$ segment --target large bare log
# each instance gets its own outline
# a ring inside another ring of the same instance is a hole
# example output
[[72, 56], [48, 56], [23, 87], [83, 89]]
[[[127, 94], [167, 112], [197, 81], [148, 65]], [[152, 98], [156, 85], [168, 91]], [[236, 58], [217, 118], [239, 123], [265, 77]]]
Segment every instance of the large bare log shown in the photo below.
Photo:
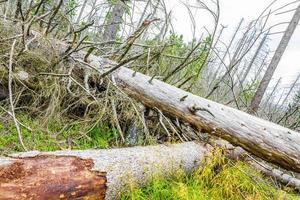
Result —
[[[193, 142], [183, 143], [184, 144], [151, 146], [145, 147], [138, 147], [104, 150], [68, 150], [42, 153], [37, 151], [16, 154], [9, 157], [0, 157], [0, 199], [12, 199], [16, 200], [23, 199], [98, 199], [119, 199], [120, 193], [131, 186], [131, 184], [144, 185], [154, 175], [159, 175], [168, 176], [179, 170], [183, 170], [188, 172], [198, 167], [207, 153], [213, 149], [211, 145]], [[258, 170], [265, 174], [297, 189], [300, 188], [299, 180], [272, 167], [264, 163], [252, 160], [245, 160], [251, 165]], [[224, 140], [212, 141], [213, 145], [222, 146], [229, 150], [229, 158], [234, 159], [240, 159], [246, 152], [240, 148], [236, 148]]]
[[10, 200], [41, 199], [53, 200], [60, 199], [117, 199], [122, 191], [131, 184], [144, 184], [154, 175], [163, 175], [168, 176], [179, 170], [183, 170], [187, 172], [199, 166], [207, 152], [211, 149], [211, 146], [194, 142], [182, 143], [184, 144], [150, 146], [102, 150], [68, 150], [44, 153], [36, 152], [28, 152], [14, 155], [11, 157], [0, 157], [0, 199]]
[[[267, 161], [271, 162], [289, 170], [300, 172], [300, 133], [294, 131], [235, 109], [197, 96], [163, 82], [155, 79], [150, 82], [150, 77], [139, 73], [135, 73], [130, 69], [122, 67], [113, 73], [114, 80], [128, 95], [137, 100], [150, 107], [156, 107], [165, 113], [178, 118], [187, 122], [196, 128], [204, 131], [228, 141], [232, 144], [239, 146], [251, 153]], [[97, 66], [95, 62], [90, 63]]]

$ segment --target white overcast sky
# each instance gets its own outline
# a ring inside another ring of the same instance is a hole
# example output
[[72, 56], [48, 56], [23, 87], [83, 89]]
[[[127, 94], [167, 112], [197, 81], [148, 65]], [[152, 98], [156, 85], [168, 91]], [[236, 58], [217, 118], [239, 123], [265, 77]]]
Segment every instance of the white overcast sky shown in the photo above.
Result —
[[[273, 0], [220, 0], [220, 24], [228, 26], [224, 37], [228, 34], [228, 39], [239, 22], [242, 17], [246, 22], [257, 18], [260, 14]], [[280, 63], [274, 75], [274, 81], [280, 77], [282, 77], [283, 85], [287, 85], [293, 81], [300, 72], [300, 28], [298, 26]], [[191, 23], [187, 9], [182, 2], [193, 4], [194, 1], [182, 0], [166, 0], [166, 3], [168, 10], [172, 10], [172, 19], [175, 31], [176, 32], [183, 35], [186, 40], [190, 40], [193, 36], [191, 29]], [[193, 10], [197, 27], [196, 35], [200, 35], [203, 30], [203, 26], [208, 27], [212, 25], [211, 21], [207, 13], [202, 10], [197, 10]], [[276, 24], [279, 22], [286, 22], [290, 20], [294, 12], [289, 12], [289, 13], [278, 15], [272, 15], [269, 21], [269, 26]], [[278, 34], [270, 36], [271, 41], [270, 46], [273, 51], [276, 49], [282, 34]], [[273, 10], [295, 0], [278, 0], [271, 8]], [[287, 25], [282, 25], [274, 29], [273, 32], [284, 31]], [[294, 9], [300, 2], [291, 5], [281, 10], [284, 11]], [[222, 39], [226, 41], [226, 37]]]

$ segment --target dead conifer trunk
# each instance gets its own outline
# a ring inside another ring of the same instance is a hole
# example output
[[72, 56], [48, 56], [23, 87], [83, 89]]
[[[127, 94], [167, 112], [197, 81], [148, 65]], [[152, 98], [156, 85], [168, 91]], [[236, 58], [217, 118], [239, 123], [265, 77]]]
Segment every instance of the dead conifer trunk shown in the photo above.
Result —
[[294, 131], [235, 109], [200, 97], [184, 91], [161, 81], [152, 79], [148, 76], [133, 71], [124, 67], [122, 67], [113, 73], [114, 79], [118, 85], [131, 97], [149, 107], [161, 109], [161, 111], [170, 116], [176, 117], [190, 124], [199, 130], [206, 132], [226, 140], [234, 145], [240, 146], [249, 152], [265, 160], [273, 163], [290, 170], [300, 172], [300, 134]]
[[104, 199], [108, 200], [119, 199], [120, 193], [133, 184], [144, 185], [154, 175], [170, 176], [179, 170], [190, 171], [199, 165], [208, 151], [209, 145], [205, 146], [204, 144], [192, 142], [182, 144], [149, 146], [147, 147], [136, 147], [116, 149], [98, 150], [68, 150], [45, 153], [31, 152], [16, 155], [12, 157], [0, 157], [0, 199], [12, 199], [16, 200], [31, 199], [45, 199], [49, 200], [66, 199], [94, 199], [100, 200]]
[[250, 113], [256, 113], [258, 109], [267, 88], [278, 65], [285, 50], [299, 22], [300, 18], [300, 4], [299, 4], [295, 12], [293, 17], [288, 26], [281, 40], [269, 65], [259, 86], [251, 103], [249, 110]]

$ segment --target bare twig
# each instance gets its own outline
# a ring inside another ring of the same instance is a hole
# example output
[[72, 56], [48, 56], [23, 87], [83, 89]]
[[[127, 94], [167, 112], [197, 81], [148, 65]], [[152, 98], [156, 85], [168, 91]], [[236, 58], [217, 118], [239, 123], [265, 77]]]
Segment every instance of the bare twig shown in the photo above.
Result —
[[11, 115], [14, 121], [16, 129], [18, 134], [18, 138], [21, 145], [24, 150], [27, 151], [27, 149], [23, 142], [23, 139], [21, 129], [15, 115], [13, 99], [12, 88], [13, 71], [12, 67], [13, 61], [13, 57], [14, 49], [16, 44], [16, 40], [14, 40], [12, 45], [10, 53], [9, 66], [9, 72], [8, 79], [9, 77], [8, 84], [9, 96], [9, 100], [11, 108]]
[[119, 122], [117, 113], [115, 103], [113, 98], [112, 97], [111, 102], [113, 113], [113, 115], [116, 126], [121, 138], [123, 143], [125, 143], [125, 140], [124, 135]]

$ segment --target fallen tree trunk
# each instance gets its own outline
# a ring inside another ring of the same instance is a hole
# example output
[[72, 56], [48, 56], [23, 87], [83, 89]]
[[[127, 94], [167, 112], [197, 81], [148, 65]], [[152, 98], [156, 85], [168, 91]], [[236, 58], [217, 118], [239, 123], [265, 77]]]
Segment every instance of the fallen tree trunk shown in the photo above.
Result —
[[[125, 92], [131, 97], [151, 108], [157, 108], [166, 114], [180, 119], [190, 124], [197, 129], [226, 140], [232, 144], [240, 147], [262, 159], [271, 162], [289, 170], [300, 172], [300, 134], [294, 131], [235, 109], [197, 96], [168, 84], [132, 70], [123, 66], [116, 67], [117, 64], [109, 60], [91, 54], [87, 60], [89, 67], [99, 72], [99, 74], [105, 74], [110, 70], [113, 81]], [[60, 55], [64, 55], [68, 46], [60, 41], [52, 40], [52, 44], [53, 48], [57, 49]], [[83, 62], [86, 52], [81, 51], [72, 53], [73, 58], [79, 59]], [[37, 45], [33, 45], [35, 49]]]
[[271, 166], [266, 163], [258, 162], [251, 160], [250, 162], [250, 160], [246, 162], [254, 168], [259, 171], [266, 176], [269, 177], [273, 178], [275, 180], [280, 182], [286, 186], [288, 186], [292, 187], [298, 191], [300, 191], [300, 179], [297, 178], [287, 173], [285, 173], [282, 171]]
[[141, 102], [148, 107], [157, 108], [163, 112], [171, 116], [180, 118], [180, 119], [189, 123], [196, 128], [203, 131], [226, 140], [232, 144], [241, 147], [251, 153], [267, 161], [271, 162], [289, 170], [300, 172], [300, 134], [294, 131], [230, 107], [205, 99], [182, 90], [161, 81], [153, 79], [150, 84], [150, 77], [137, 72], [133, 77], [134, 71], [124, 67], [122, 67], [113, 73], [114, 78], [119, 86], [131, 97]]
[[[189, 123], [196, 128], [228, 141], [233, 145], [240, 146], [247, 151], [267, 161], [271, 162], [289, 170], [300, 172], [300, 134], [296, 132], [265, 120], [259, 118], [238, 110], [200, 97], [187, 92], [173, 86], [140, 73], [136, 73], [131, 69], [121, 66], [110, 74], [117, 85], [131, 97], [151, 108], [157, 108], [169, 115], [180, 119]], [[51, 40], [53, 49], [57, 49], [59, 55], [70, 56], [72, 52], [72, 57], [78, 59], [87, 60], [89, 66], [96, 70], [101, 74], [106, 73], [116, 67], [116, 63], [110, 61], [90, 54], [89, 59], [84, 59], [87, 52], [65, 51], [70, 48], [66, 44], [56, 40]], [[40, 46], [33, 42], [27, 47], [39, 50]]]
[[94, 199], [117, 199], [122, 191], [130, 186], [129, 184], [144, 184], [154, 175], [159, 175], [168, 176], [180, 170], [189, 171], [199, 166], [207, 152], [211, 149], [211, 145], [205, 145], [201, 143], [191, 142], [181, 144], [150, 146], [103, 150], [68, 150], [45, 153], [33, 152], [28, 152], [15, 155], [11, 157], [0, 157], [0, 199], [12, 199], [16, 200], [27, 199]]
[[[16, 200], [27, 199], [91, 199], [108, 200], [120, 198], [120, 194], [134, 185], [143, 185], [147, 183], [152, 176], [159, 175], [167, 177], [181, 170], [188, 172], [198, 168], [207, 154], [213, 149], [211, 145], [207, 144], [193, 142], [181, 143], [183, 144], [163, 145], [103, 150], [67, 150], [52, 152], [42, 152], [35, 151], [15, 154], [10, 157], [0, 157], [0, 199], [12, 199]], [[295, 188], [300, 190], [300, 181], [288, 174], [286, 174], [266, 164], [252, 160], [245, 160], [255, 168], [266, 175]], [[241, 149], [236, 148], [224, 141], [217, 141], [212, 145], [223, 146], [229, 150], [229, 159], [238, 159], [242, 157], [245, 152]]]

